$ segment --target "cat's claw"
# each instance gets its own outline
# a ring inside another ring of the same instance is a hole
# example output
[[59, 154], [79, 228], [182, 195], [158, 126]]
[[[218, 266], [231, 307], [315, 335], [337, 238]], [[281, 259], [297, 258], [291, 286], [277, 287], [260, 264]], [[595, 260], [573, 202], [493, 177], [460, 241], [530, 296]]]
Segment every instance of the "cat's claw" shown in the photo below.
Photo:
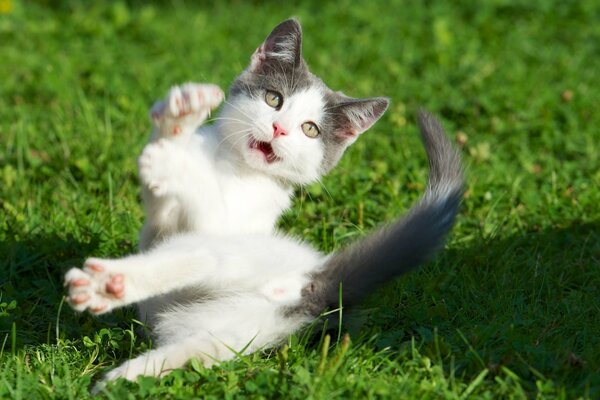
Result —
[[211, 111], [219, 106], [224, 99], [224, 93], [219, 86], [212, 84], [187, 83], [180, 86], [175, 86], [171, 88], [168, 95], [163, 101], [159, 101], [155, 103], [150, 111], [150, 118], [159, 128], [160, 137], [176, 136], [185, 131], [190, 133], [209, 116]]
[[103, 265], [101, 260], [95, 259], [88, 259], [84, 265], [84, 269], [73, 268], [68, 271], [65, 276], [65, 284], [68, 288], [69, 294], [65, 300], [77, 311], [83, 311], [87, 310], [94, 314], [102, 314], [120, 305], [120, 301], [125, 295], [125, 277], [120, 273], [114, 273], [108, 272], [107, 268]]

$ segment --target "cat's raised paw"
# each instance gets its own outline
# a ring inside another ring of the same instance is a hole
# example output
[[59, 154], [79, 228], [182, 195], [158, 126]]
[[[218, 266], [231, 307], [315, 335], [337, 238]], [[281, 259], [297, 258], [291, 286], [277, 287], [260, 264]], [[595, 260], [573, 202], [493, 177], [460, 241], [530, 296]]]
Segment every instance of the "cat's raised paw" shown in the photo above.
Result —
[[159, 126], [160, 136], [164, 137], [180, 135], [183, 131], [190, 133], [203, 121], [209, 116], [211, 111], [220, 105], [224, 98], [224, 93], [219, 86], [212, 84], [187, 83], [180, 86], [175, 86], [170, 89], [169, 93], [165, 99], [154, 104], [150, 112], [150, 116], [153, 122]]
[[101, 314], [107, 312], [120, 305], [125, 295], [125, 278], [123, 274], [112, 272], [110, 270], [103, 260], [91, 258], [85, 262], [83, 269], [73, 268], [68, 271], [65, 276], [65, 284], [68, 288], [68, 295], [66, 300], [72, 308], [78, 311], [88, 311], [94, 314]]

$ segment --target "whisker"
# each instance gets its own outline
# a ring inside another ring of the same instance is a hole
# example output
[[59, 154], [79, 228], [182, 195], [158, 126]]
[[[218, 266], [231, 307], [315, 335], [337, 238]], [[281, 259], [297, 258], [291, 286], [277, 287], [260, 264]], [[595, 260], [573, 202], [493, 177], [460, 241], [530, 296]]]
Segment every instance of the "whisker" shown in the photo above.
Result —
[[226, 100], [224, 102], [232, 107], [248, 118], [249, 120], [253, 120], [254, 118], [248, 114], [243, 110], [237, 106], [230, 102]]
[[[245, 139], [251, 137], [250, 132], [247, 133], [241, 136], [235, 141], [232, 144], [232, 146], [236, 146], [239, 142], [244, 140]], [[242, 133], [243, 131], [239, 132]]]
[[250, 123], [244, 123], [240, 121], [233, 121], [221, 120], [223, 121], [218, 121], [218, 126], [226, 127], [229, 126], [241, 126], [247, 129], [251, 129], [254, 128], [254, 125]]
[[[243, 135], [230, 146], [232, 147], [238, 143], [240, 139], [246, 138], [251, 136], [251, 129], [243, 129], [245, 130], [240, 130], [233, 132], [228, 135], [224, 136], [222, 140], [217, 144], [217, 148], [230, 138], [237, 135], [241, 134]], [[243, 133], [246, 132], [248, 133]]]
[[252, 124], [247, 121], [245, 121], [241, 119], [228, 117], [216, 117], [212, 118], [206, 120], [209, 122], [220, 121], [233, 121], [241, 123], [246, 125], [250, 125]]
[[329, 198], [333, 200], [334, 199], [330, 192], [327, 188], [322, 181], [322, 177], [320, 177], [316, 179], [316, 182], [322, 187], [329, 197]]

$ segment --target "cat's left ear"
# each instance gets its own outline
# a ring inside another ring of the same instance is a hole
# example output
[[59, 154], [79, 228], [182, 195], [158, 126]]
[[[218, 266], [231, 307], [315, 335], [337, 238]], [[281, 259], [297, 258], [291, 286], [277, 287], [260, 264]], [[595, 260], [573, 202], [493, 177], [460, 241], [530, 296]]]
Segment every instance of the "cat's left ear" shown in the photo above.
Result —
[[384, 113], [388, 107], [389, 103], [389, 99], [385, 97], [375, 97], [373, 98], [359, 99], [347, 98], [343, 100], [335, 106], [335, 126], [334, 131], [337, 139], [342, 141], [346, 141], [348, 145], [352, 143], [362, 133], [369, 129]]
[[265, 68], [276, 63], [277, 68], [284, 66], [294, 67], [300, 65], [302, 61], [301, 53], [302, 37], [301, 27], [299, 23], [296, 19], [289, 19], [276, 26], [262, 44], [256, 50], [251, 58], [250, 70], [253, 72], [260, 72]]

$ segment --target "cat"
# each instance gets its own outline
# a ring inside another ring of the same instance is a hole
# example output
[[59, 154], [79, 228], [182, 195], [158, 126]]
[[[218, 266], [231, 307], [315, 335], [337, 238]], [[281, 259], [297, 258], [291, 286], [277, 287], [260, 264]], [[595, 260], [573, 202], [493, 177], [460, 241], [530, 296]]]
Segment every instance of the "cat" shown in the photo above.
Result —
[[345, 149], [380, 118], [388, 107], [389, 99], [382, 97], [355, 99], [330, 89], [317, 77], [310, 72], [302, 56], [302, 31], [299, 22], [292, 18], [277, 25], [254, 53], [249, 66], [235, 79], [215, 124], [199, 127], [225, 97], [217, 85], [189, 83], [172, 88], [164, 101], [158, 101], [149, 112], [154, 126], [150, 141], [138, 159], [146, 221], [140, 235], [139, 249], [146, 250], [174, 234], [185, 232], [200, 232], [213, 234], [272, 233], [277, 220], [290, 205], [294, 187], [317, 181], [335, 166]]
[[462, 191], [461, 161], [434, 118], [424, 113], [420, 115], [421, 131], [431, 164], [430, 184], [422, 200], [402, 220], [337, 253], [325, 257], [305, 244], [274, 233], [274, 225], [281, 212], [289, 207], [293, 187], [315, 181], [336, 165], [346, 148], [383, 115], [388, 105], [388, 98], [354, 99], [328, 89], [321, 80], [310, 73], [301, 55], [302, 30], [296, 20], [285, 21], [276, 27], [252, 56], [250, 65], [234, 82], [216, 124], [196, 129], [225, 97], [217, 86], [208, 84], [188, 84], [173, 88], [165, 100], [154, 105], [150, 113], [155, 129], [138, 162], [147, 217], [140, 236], [140, 254], [117, 260], [86, 259], [83, 269], [70, 269], [64, 277], [69, 290], [68, 302], [75, 310], [101, 314], [118, 307], [141, 302], [151, 311], [158, 347], [109, 372], [103, 381], [124, 377], [130, 379], [143, 374], [157, 376], [184, 365], [191, 357], [198, 357], [207, 365], [234, 357], [237, 349], [248, 353], [267, 346], [272, 346], [337, 303], [341, 281], [345, 305], [355, 304], [374, 287], [418, 265], [441, 246], [456, 214]]
[[[146, 220], [140, 234], [139, 247], [143, 252], [177, 233], [196, 232], [211, 234], [272, 233], [279, 217], [290, 205], [294, 187], [317, 181], [337, 164], [345, 149], [382, 116], [390, 101], [384, 97], [356, 99], [331, 90], [317, 77], [310, 72], [302, 56], [302, 30], [297, 20], [289, 19], [276, 26], [254, 53], [247, 69], [238, 76], [231, 86], [228, 97], [214, 124], [198, 128], [224, 99], [224, 94], [217, 85], [191, 83], [173, 87], [165, 99], [154, 104], [150, 111], [153, 132], [139, 159], [139, 169]], [[140, 320], [152, 327], [158, 314], [174, 303], [195, 301], [198, 293], [182, 290], [141, 302], [138, 306]]]
[[324, 310], [337, 306], [341, 290], [344, 307], [353, 306], [376, 287], [418, 266], [443, 246], [445, 237], [453, 225], [463, 193], [463, 177], [460, 157], [435, 118], [422, 111], [418, 118], [421, 134], [430, 164], [429, 180], [424, 195], [405, 215], [389, 226], [380, 228], [365, 238], [329, 255], [323, 255], [306, 244], [280, 234], [262, 233], [232, 233], [227, 235], [207, 233], [186, 233], [174, 234], [148, 251], [118, 259], [87, 258], [82, 269], [72, 268], [65, 276], [65, 283], [69, 288], [68, 302], [76, 310], [99, 314], [155, 296], [163, 295], [180, 288], [193, 287], [205, 294], [204, 301], [178, 305], [161, 314], [155, 328], [157, 347], [126, 362], [106, 374], [97, 389], [107, 382], [121, 377], [132, 380], [141, 375], [161, 376], [183, 366], [192, 358], [197, 358], [206, 366], [278, 344], [289, 335], [317, 318]]

